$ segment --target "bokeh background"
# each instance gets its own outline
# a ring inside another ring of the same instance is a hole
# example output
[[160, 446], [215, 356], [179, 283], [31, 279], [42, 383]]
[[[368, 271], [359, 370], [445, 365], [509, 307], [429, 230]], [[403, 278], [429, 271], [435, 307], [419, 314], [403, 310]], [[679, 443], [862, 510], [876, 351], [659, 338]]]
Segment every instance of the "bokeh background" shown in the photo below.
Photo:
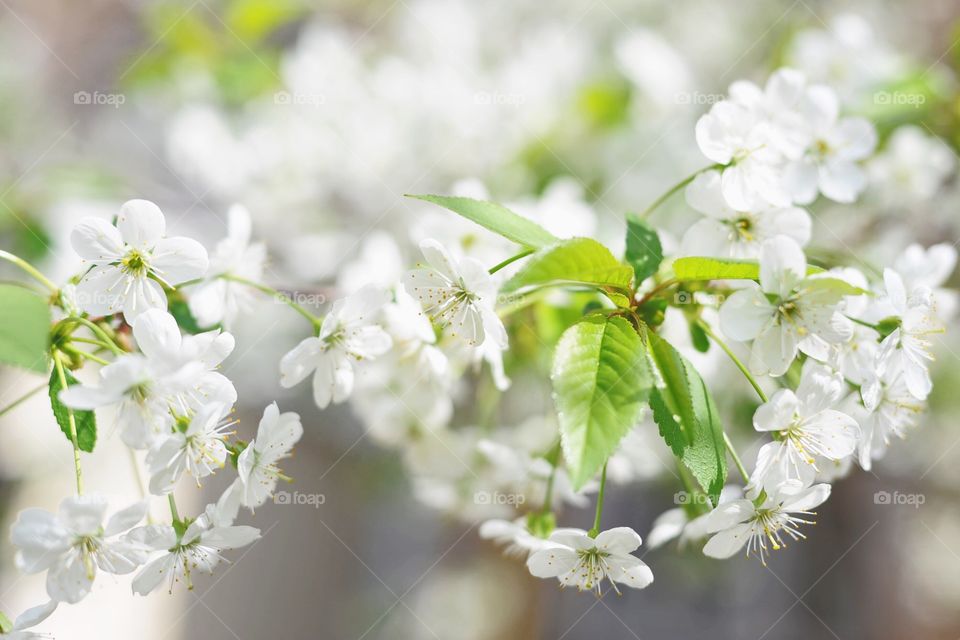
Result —
[[[837, 87], [849, 111], [872, 117], [883, 141], [870, 188], [856, 206], [815, 205], [814, 255], [882, 265], [909, 243], [957, 243], [960, 205], [956, 150], [960, 144], [960, 5], [951, 0], [834, 2], [747, 0], [330, 0], [0, 0], [0, 246], [34, 260], [59, 279], [77, 267], [66, 239], [71, 222], [86, 214], [109, 215], [126, 199], [139, 196], [160, 203], [172, 228], [212, 244], [223, 235], [228, 205], [243, 202], [253, 214], [255, 232], [270, 248], [268, 283], [315, 292], [349, 291], [365, 280], [391, 282], [414, 257], [417, 238], [441, 234], [449, 218], [402, 195], [429, 192], [488, 193], [538, 217], [622, 247], [623, 213], [642, 208], [676, 181], [708, 163], [697, 152], [692, 125], [736, 78], [762, 82], [771, 70], [787, 63]], [[324, 495], [321, 506], [267, 504], [254, 518], [266, 536], [193, 591], [133, 599], [126, 581], [105, 576], [82, 606], [64, 607], [42, 627], [62, 638], [344, 638], [538, 639], [545, 638], [887, 639], [960, 637], [960, 393], [960, 343], [951, 335], [939, 340], [933, 406], [920, 428], [869, 473], [857, 472], [837, 484], [808, 540], [774, 555], [768, 566], [738, 558], [722, 564], [669, 546], [645, 554], [657, 578], [647, 590], [597, 598], [538, 580], [477, 535], [477, 521], [417, 501], [402, 455], [369, 437], [348, 406], [319, 413], [302, 389], [283, 391], [273, 373], [280, 356], [303, 336], [298, 318], [268, 303], [238, 328], [238, 349], [224, 367], [239, 387], [241, 424], [251, 430], [263, 405], [274, 399], [303, 416], [306, 434], [288, 468], [300, 492]], [[52, 507], [71, 489], [71, 458], [42, 393], [0, 419], [0, 505], [5, 529], [24, 505]], [[667, 455], [652, 439], [610, 494], [604, 520], [646, 532], [679, 490]], [[120, 500], [136, 498], [133, 470], [117, 440], [106, 435], [86, 466], [90, 484]], [[715, 352], [697, 365], [725, 385], [715, 392], [750, 460], [749, 399]], [[0, 555], [0, 609], [15, 612], [42, 599], [42, 579], [17, 576], [5, 536]], [[512, 401], [528, 414], [551, 411], [546, 380], [522, 382]], [[44, 382], [26, 373], [0, 371], [0, 405]], [[653, 219], [677, 237], [694, 216], [678, 197]], [[877, 504], [881, 491], [922, 496], [922, 505]], [[560, 522], [582, 525], [591, 514], [568, 508]], [[203, 488], [209, 499], [224, 488], [214, 480]], [[905, 142], [890, 144], [899, 129]]]

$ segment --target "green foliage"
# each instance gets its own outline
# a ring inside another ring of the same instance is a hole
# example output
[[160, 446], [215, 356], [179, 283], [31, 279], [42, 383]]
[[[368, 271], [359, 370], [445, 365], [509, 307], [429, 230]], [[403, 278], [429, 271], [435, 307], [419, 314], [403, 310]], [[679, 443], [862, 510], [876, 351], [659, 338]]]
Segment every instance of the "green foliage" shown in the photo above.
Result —
[[584, 318], [564, 332], [556, 348], [552, 372], [555, 404], [557, 408], [564, 459], [574, 487], [579, 489], [599, 471], [614, 452], [622, 438], [636, 425], [651, 387], [652, 379], [642, 341], [632, 325], [626, 319], [595, 314]]
[[[81, 450], [87, 452], [93, 452], [96, 443], [97, 433], [95, 413], [91, 411], [73, 410], [77, 435], [78, 445]], [[67, 407], [60, 402], [58, 395], [62, 388], [56, 367], [53, 369], [49, 383], [49, 395], [53, 412], [57, 422], [67, 439], [72, 443]], [[64, 369], [63, 373], [68, 387], [79, 383], [69, 370]]]
[[631, 97], [631, 88], [628, 82], [621, 79], [613, 79], [606, 81], [599, 81], [589, 84], [582, 88], [577, 98], [577, 106], [579, 111], [591, 125], [597, 129], [609, 129], [625, 123], [629, 118], [629, 108]]
[[502, 292], [511, 293], [560, 284], [591, 286], [619, 293], [621, 305], [630, 303], [624, 292], [629, 292], [634, 272], [615, 258], [605, 246], [590, 238], [575, 238], [566, 240], [540, 250], [530, 257], [519, 271], [503, 285]]
[[51, 325], [50, 310], [46, 300], [41, 296], [26, 288], [9, 284], [0, 284], [0, 362], [20, 367], [40, 373], [45, 373], [48, 365], [49, 334]]
[[[721, 259], [704, 257], [684, 257], [674, 261], [673, 268], [676, 278], [682, 280], [752, 279], [758, 281], [760, 272], [758, 260]], [[807, 275], [812, 275], [824, 272], [822, 268], [810, 264], [807, 269]]]
[[539, 249], [558, 242], [557, 238], [535, 223], [496, 203], [455, 196], [410, 195], [414, 198], [440, 205], [518, 244], [532, 248]]
[[663, 259], [663, 250], [658, 234], [649, 224], [642, 220], [632, 217], [627, 217], [627, 230], [625, 260], [634, 268], [635, 280], [638, 286], [642, 281], [656, 273]]
[[726, 454], [722, 426], [715, 404], [698, 372], [674, 347], [653, 332], [647, 334], [648, 349], [659, 376], [658, 383], [650, 393], [650, 404], [661, 435], [673, 452], [688, 469], [716, 506], [727, 475]]

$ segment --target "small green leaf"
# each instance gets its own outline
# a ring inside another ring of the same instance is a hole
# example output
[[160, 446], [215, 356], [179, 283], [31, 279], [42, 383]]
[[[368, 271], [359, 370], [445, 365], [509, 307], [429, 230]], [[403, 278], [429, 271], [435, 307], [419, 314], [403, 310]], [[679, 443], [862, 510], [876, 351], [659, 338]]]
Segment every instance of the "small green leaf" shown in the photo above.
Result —
[[673, 452], [690, 471], [699, 484], [716, 506], [727, 475], [726, 453], [721, 422], [714, 402], [699, 374], [689, 362], [666, 341], [650, 331], [646, 336], [651, 358], [659, 374], [659, 381], [650, 394], [650, 404], [661, 435]]
[[709, 338], [700, 324], [694, 320], [688, 322], [692, 344], [697, 351], [701, 353], [709, 352], [710, 344]]
[[502, 293], [510, 293], [558, 284], [581, 284], [605, 289], [610, 288], [620, 293], [620, 298], [626, 298], [622, 291], [629, 290], [634, 272], [630, 268], [618, 261], [605, 246], [590, 238], [575, 238], [557, 243], [533, 254], [516, 274], [502, 286]]
[[0, 612], [0, 633], [7, 634], [13, 631], [13, 624], [7, 616], [2, 612]]
[[[76, 428], [78, 445], [81, 450], [89, 453], [93, 451], [97, 435], [95, 415], [93, 411], [73, 410]], [[57, 422], [68, 440], [72, 443], [67, 407], [60, 402], [58, 395], [62, 387], [55, 367], [51, 374], [49, 385], [49, 395], [53, 412]], [[65, 378], [68, 387], [79, 383], [69, 370], [64, 369]]]
[[651, 387], [652, 381], [642, 341], [632, 325], [626, 319], [595, 314], [582, 319], [563, 334], [556, 348], [551, 376], [560, 427], [561, 443], [567, 469], [574, 487], [578, 489], [594, 476], [616, 450], [621, 439], [636, 425]]
[[9, 284], [0, 284], [0, 362], [17, 366], [40, 373], [46, 373], [48, 362], [49, 336], [51, 325], [50, 307], [44, 298], [26, 288]]
[[806, 280], [803, 286], [804, 290], [808, 292], [827, 292], [842, 296], [849, 296], [870, 295], [870, 292], [840, 279], [836, 278], [819, 277]]
[[430, 195], [410, 195], [414, 198], [440, 205], [500, 235], [521, 245], [534, 248], [540, 248], [556, 243], [558, 239], [536, 223], [515, 213], [500, 204], [463, 197]]
[[633, 217], [627, 217], [627, 230], [625, 259], [633, 267], [635, 275], [635, 282], [639, 285], [642, 281], [656, 273], [663, 258], [662, 246], [657, 232], [648, 224], [644, 221]]
[[[683, 257], [674, 261], [673, 268], [676, 278], [680, 280], [708, 280], [731, 279], [747, 279], [758, 280], [760, 271], [758, 260], [721, 259], [705, 257]], [[824, 272], [822, 268], [810, 264], [807, 268], [807, 275], [812, 275]]]

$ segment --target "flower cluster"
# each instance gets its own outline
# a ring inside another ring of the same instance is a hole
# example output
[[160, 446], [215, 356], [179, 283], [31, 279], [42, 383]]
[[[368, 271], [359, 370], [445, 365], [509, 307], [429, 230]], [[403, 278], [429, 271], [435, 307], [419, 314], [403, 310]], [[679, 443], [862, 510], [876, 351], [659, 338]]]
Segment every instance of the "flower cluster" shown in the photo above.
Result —
[[[235, 348], [234, 336], [220, 327], [202, 331], [194, 326], [229, 323], [250, 303], [245, 277], [259, 277], [265, 256], [262, 246], [250, 245], [250, 219], [240, 207], [230, 211], [230, 234], [219, 246], [211, 263], [203, 246], [191, 239], [165, 237], [165, 217], [155, 204], [136, 199], [123, 205], [114, 225], [98, 218], [81, 219], [71, 237], [74, 250], [89, 264], [74, 280], [60, 288], [38, 275], [50, 288], [55, 313], [60, 316], [53, 326], [48, 357], [53, 363], [51, 395], [54, 411], [75, 450], [77, 493], [63, 499], [57, 512], [32, 507], [21, 512], [10, 530], [18, 569], [28, 574], [45, 573], [49, 604], [31, 609], [2, 631], [18, 633], [48, 616], [59, 603], [76, 604], [92, 592], [98, 573], [133, 574], [132, 591], [145, 596], [161, 585], [183, 581], [192, 589], [192, 572], [213, 572], [225, 551], [249, 545], [261, 536], [258, 528], [236, 523], [241, 506], [253, 511], [271, 497], [280, 479], [289, 480], [277, 466], [304, 433], [297, 413], [281, 413], [275, 402], [267, 406], [252, 440], [237, 440], [233, 408], [238, 396], [233, 383], [218, 369]], [[146, 463], [149, 495], [107, 517], [108, 502], [100, 492], [84, 493], [81, 451], [92, 451], [97, 435], [94, 411], [110, 409], [120, 438], [137, 464]], [[219, 499], [194, 518], [178, 511], [173, 491], [224, 471], [229, 465], [236, 468], [236, 478]], [[170, 297], [197, 313], [186, 325], [167, 310]], [[90, 364], [98, 369], [96, 383], [80, 383], [70, 372]], [[156, 519], [150, 506], [160, 496], [169, 504], [170, 518]]]

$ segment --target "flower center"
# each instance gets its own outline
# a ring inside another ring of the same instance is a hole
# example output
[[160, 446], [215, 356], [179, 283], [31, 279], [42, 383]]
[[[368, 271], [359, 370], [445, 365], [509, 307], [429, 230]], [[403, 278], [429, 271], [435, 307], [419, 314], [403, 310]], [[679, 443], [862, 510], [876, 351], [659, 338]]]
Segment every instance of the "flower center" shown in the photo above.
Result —
[[123, 271], [131, 275], [138, 276], [146, 275], [149, 267], [147, 256], [136, 249], [132, 249], [120, 260], [120, 265]]

